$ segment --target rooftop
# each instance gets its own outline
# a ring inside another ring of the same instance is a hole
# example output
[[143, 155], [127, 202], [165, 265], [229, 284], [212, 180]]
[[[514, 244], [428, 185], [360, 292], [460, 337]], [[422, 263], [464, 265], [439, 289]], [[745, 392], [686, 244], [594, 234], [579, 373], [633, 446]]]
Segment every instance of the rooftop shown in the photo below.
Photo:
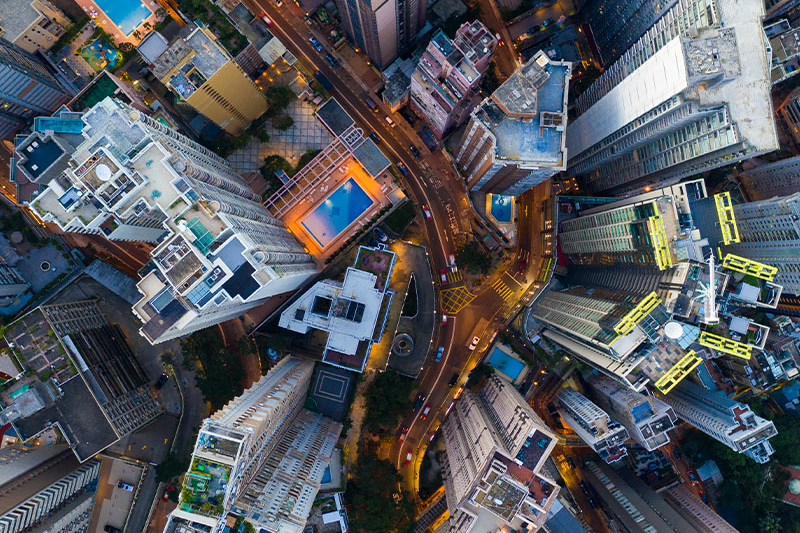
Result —
[[364, 168], [371, 177], [375, 178], [388, 168], [391, 164], [389, 160], [371, 139], [367, 139], [353, 150], [353, 155]]
[[316, 116], [329, 129], [337, 136], [341, 135], [352, 126], [354, 125], [354, 121], [335, 99], [331, 98], [327, 102], [317, 109]]
[[34, 0], [15, 0], [3, 2], [3, 9], [0, 15], [0, 25], [3, 31], [3, 38], [9, 42], [13, 42], [24, 32], [39, 19], [42, 15], [34, 6]]

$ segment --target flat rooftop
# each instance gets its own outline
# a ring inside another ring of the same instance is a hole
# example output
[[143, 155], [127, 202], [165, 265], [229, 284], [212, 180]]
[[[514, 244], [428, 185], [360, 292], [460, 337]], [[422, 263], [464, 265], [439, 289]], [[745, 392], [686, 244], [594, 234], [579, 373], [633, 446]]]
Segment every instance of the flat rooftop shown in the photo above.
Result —
[[371, 139], [366, 139], [363, 143], [353, 150], [353, 155], [364, 168], [371, 177], [375, 178], [388, 168], [391, 164], [389, 160]]
[[334, 98], [331, 98], [317, 110], [316, 115], [319, 120], [331, 131], [338, 137], [354, 124], [354, 120], [350, 116], [340, 105]]

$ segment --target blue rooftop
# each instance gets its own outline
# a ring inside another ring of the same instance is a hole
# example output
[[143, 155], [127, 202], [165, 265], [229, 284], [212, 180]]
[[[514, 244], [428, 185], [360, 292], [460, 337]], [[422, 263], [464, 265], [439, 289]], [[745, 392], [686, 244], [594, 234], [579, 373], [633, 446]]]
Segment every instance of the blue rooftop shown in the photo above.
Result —
[[29, 175], [36, 179], [60, 157], [64, 153], [60, 146], [51, 140], [44, 140], [40, 141], [34, 141], [20, 153], [25, 156], [26, 160], [23, 165]]

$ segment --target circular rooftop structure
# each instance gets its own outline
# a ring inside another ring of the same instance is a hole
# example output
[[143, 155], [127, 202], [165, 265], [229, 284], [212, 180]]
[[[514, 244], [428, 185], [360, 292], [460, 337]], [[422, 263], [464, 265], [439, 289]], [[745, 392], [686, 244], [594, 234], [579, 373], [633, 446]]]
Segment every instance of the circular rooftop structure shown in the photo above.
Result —
[[666, 336], [672, 340], [676, 340], [682, 336], [683, 332], [683, 328], [681, 324], [675, 321], [669, 321], [664, 327], [664, 331]]
[[112, 176], [111, 169], [105, 163], [101, 163], [97, 165], [95, 172], [96, 175], [101, 181], [105, 182], [110, 180]]

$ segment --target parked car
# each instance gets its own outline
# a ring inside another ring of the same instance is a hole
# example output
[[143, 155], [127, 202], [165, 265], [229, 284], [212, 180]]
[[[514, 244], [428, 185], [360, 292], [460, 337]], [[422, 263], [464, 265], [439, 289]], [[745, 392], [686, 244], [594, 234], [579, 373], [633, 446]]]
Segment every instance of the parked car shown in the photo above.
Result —
[[126, 483], [122, 481], [118, 481], [118, 488], [131, 492], [133, 492], [134, 488], [134, 486], [130, 484]]
[[432, 215], [428, 206], [423, 204], [422, 209], [426, 219], [429, 220], [433, 219], [432, 218]]
[[156, 390], [160, 390], [163, 386], [168, 381], [168, 377], [167, 375], [162, 373], [161, 375], [156, 382], [155, 385]]
[[371, 131], [369, 132], [369, 136], [375, 143], [379, 143], [382, 141], [381, 140], [377, 133], [373, 131]]
[[425, 400], [425, 395], [423, 394], [419, 394], [414, 404], [413, 408], [414, 410], [418, 410], [423, 404]]
[[412, 448], [408, 448], [406, 458], [404, 462], [405, 465], [409, 465], [413, 456]]
[[321, 43], [313, 36], [309, 37], [309, 41], [315, 49], [319, 52], [323, 51], [323, 47]]
[[541, 22], [542, 29], [543, 28], [545, 28], [551, 24], [555, 22], [553, 18], [549, 18]]
[[107, 533], [121, 533], [121, 530], [108, 524], [107, 523], [104, 527], [104, 531]]
[[406, 167], [401, 163], [397, 163], [397, 167], [401, 172], [403, 175], [407, 175], [408, 173], [408, 171]]
[[403, 442], [404, 441], [406, 436], [409, 429], [407, 426], [403, 426], [399, 438], [399, 442]]
[[260, 17], [268, 27], [273, 25], [273, 22], [267, 17], [266, 13], [262, 12], [260, 15]]
[[454, 254], [449, 254], [448, 259], [448, 263], [450, 268], [453, 272], [457, 272], [457, 267], [455, 258]]
[[420, 158], [421, 156], [419, 149], [413, 144], [409, 146], [409, 148], [411, 152], [416, 158]]
[[480, 340], [480, 337], [476, 336], [474, 336], [468, 347], [470, 351], [471, 350], [474, 350], [477, 346]]
[[442, 284], [446, 284], [447, 283], [446, 270], [444, 269], [440, 269], [440, 276]]
[[435, 362], [439, 362], [441, 359], [443, 355], [443, 351], [444, 349], [441, 345], [439, 348], [438, 346], [437, 353], [435, 358]]
[[431, 409], [431, 405], [427, 404], [423, 410], [420, 415], [420, 419], [425, 421]]
[[396, 125], [396, 124], [391, 117], [387, 116], [386, 115], [385, 120], [393, 129]]
[[452, 375], [450, 380], [448, 383], [448, 387], [452, 388], [458, 381], [459, 377], [459, 375], [457, 372]]
[[375, 236], [382, 242], [384, 242], [384, 243], [388, 241], [388, 239], [387, 235], [378, 228], [377, 227], [372, 230], [372, 231]]
[[333, 55], [326, 51], [325, 55], [325, 59], [330, 63], [332, 67], [337, 67], [339, 63], [338, 61]]
[[367, 96], [364, 100], [365, 102], [372, 111], [377, 113], [379, 111], [379, 107], [371, 97]]
[[308, 26], [310, 26], [312, 25], [312, 21], [310, 17], [306, 15], [306, 16], [303, 17], [305, 22]]

